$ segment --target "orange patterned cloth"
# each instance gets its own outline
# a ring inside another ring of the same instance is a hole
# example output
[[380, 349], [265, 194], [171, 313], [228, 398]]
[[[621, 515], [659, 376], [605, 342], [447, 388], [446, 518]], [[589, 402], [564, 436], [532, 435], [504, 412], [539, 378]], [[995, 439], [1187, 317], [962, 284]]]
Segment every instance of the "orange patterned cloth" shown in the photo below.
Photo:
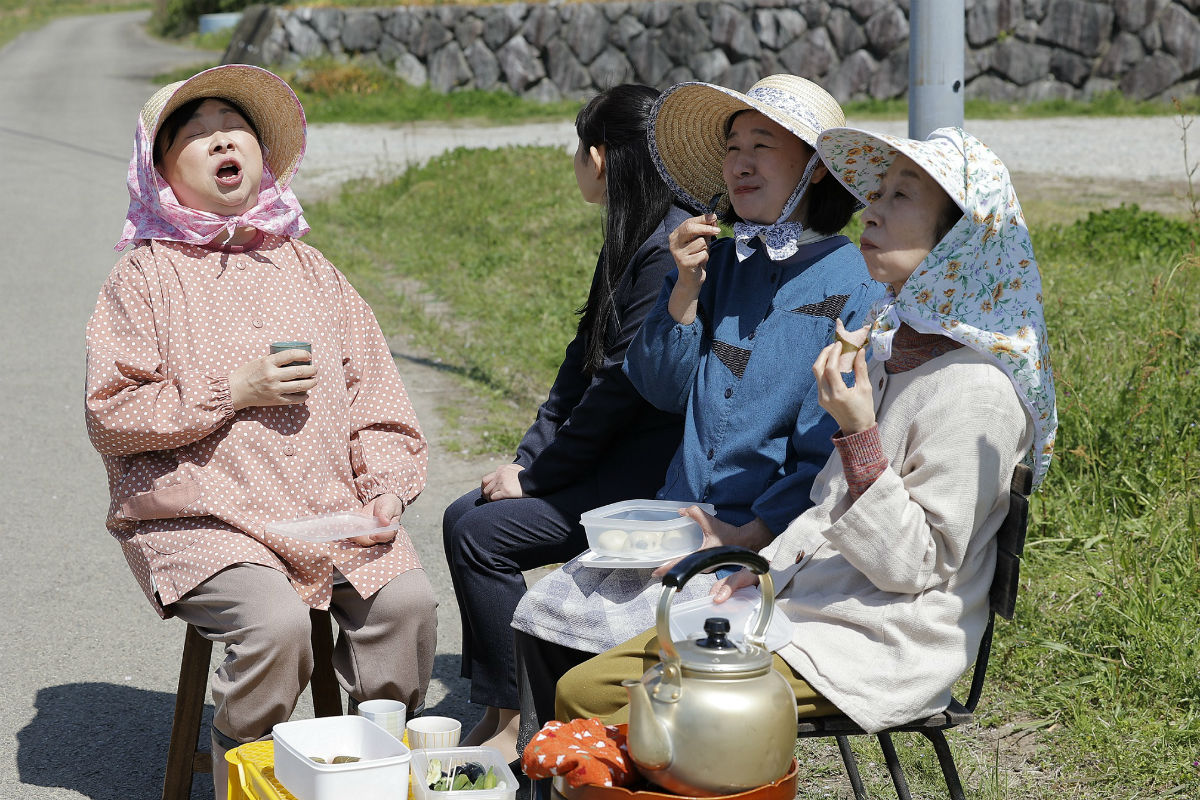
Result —
[[548, 722], [533, 738], [523, 752], [522, 769], [531, 779], [542, 779], [557, 775], [564, 776], [572, 787], [587, 785], [628, 786], [639, 778], [628, 752], [625, 735], [613, 726], [606, 726], [596, 718], [570, 720], [566, 723], [555, 721]]

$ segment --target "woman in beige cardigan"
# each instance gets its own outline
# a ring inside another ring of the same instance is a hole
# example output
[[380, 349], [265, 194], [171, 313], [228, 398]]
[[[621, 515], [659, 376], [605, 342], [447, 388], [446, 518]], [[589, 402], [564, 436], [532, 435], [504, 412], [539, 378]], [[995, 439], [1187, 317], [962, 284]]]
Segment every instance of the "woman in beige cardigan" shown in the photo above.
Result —
[[[953, 684], [970, 664], [986, 627], [988, 591], [995, 565], [994, 535], [1007, 511], [1009, 482], [1016, 463], [1028, 462], [1039, 485], [1050, 461], [1057, 420], [1036, 260], [1008, 172], [988, 147], [960, 129], [941, 128], [922, 142], [839, 128], [823, 132], [818, 150], [832, 173], [866, 204], [861, 248], [872, 276], [892, 289], [866, 329], [845, 333], [822, 351], [813, 367], [820, 386], [820, 402], [839, 424], [835, 450], [813, 485], [811, 507], [761, 552], [769, 559], [778, 594], [777, 607], [792, 623], [791, 638], [776, 651], [775, 667], [793, 684], [801, 717], [841, 711], [872, 733], [946, 708]], [[570, 671], [558, 684], [558, 719], [596, 716], [610, 723], [627, 718], [624, 679], [638, 676], [658, 658], [658, 642], [651, 630]], [[758, 579], [744, 570], [716, 583], [712, 597], [717, 604]], [[723, 525], [693, 507], [687, 511], [707, 529]], [[852, 386], [842, 376], [854, 371]]]

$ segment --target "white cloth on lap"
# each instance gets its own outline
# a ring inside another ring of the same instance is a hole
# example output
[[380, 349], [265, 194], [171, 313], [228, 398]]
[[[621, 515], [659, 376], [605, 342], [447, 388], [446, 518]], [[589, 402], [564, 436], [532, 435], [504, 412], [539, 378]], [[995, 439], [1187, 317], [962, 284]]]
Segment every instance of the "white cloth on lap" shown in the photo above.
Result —
[[[583, 651], [601, 653], [655, 626], [657, 605], [662, 589], [661, 581], [652, 576], [653, 569], [599, 569], [586, 566], [576, 557], [537, 582], [525, 593], [515, 612], [511, 627], [546, 641]], [[706, 596], [717, 579], [716, 574], [699, 574], [690, 579], [676, 595], [675, 603]]]

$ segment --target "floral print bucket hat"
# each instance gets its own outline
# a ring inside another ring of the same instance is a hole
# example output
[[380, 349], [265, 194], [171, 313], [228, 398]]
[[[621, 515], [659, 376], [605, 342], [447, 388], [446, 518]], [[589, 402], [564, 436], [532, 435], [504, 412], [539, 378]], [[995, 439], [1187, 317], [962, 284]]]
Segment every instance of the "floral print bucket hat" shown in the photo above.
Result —
[[964, 211], [962, 219], [937, 243], [895, 296], [890, 293], [874, 315], [870, 337], [872, 359], [885, 360], [890, 356], [892, 338], [902, 321], [920, 332], [942, 334], [984, 355], [1007, 373], [1033, 422], [1036, 437], [1025, 462], [1033, 468], [1035, 487], [1041, 484], [1051, 461], [1057, 425], [1055, 393], [1045, 326], [1040, 275], [1027, 228], [1008, 170], [996, 155], [978, 139], [959, 128], [940, 128], [921, 141], [847, 128], [837, 128], [822, 132], [817, 150], [833, 175], [864, 204], [876, 199], [882, 177], [898, 154], [903, 154], [928, 173]]

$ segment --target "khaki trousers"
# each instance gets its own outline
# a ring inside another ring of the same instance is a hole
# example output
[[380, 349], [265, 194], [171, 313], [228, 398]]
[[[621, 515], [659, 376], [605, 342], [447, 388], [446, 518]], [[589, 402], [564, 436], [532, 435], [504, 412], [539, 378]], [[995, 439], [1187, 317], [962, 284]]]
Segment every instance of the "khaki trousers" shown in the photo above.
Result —
[[[659, 644], [654, 628], [570, 669], [558, 682], [555, 709], [557, 720], [564, 721], [580, 718], [598, 718], [606, 724], [628, 723], [628, 694], [621, 680], [640, 678], [646, 670], [659, 662]], [[779, 656], [775, 654], [772, 666], [788, 680], [795, 693], [799, 717], [811, 717], [842, 713], [831, 702], [817, 692]]]
[[[207, 639], [225, 644], [225, 658], [209, 681], [215, 706], [213, 730], [238, 744], [264, 738], [275, 724], [288, 720], [313, 670], [309, 611], [284, 574], [272, 568], [253, 564], [237, 564], [218, 572], [168, 608], [170, 612], [196, 627]], [[332, 661], [340, 685], [354, 700], [393, 699], [406, 703], [410, 714], [421, 707], [432, 674], [436, 643], [436, 600], [424, 570], [416, 569], [400, 574], [366, 600], [347, 582], [335, 586], [330, 608], [340, 630]]]

